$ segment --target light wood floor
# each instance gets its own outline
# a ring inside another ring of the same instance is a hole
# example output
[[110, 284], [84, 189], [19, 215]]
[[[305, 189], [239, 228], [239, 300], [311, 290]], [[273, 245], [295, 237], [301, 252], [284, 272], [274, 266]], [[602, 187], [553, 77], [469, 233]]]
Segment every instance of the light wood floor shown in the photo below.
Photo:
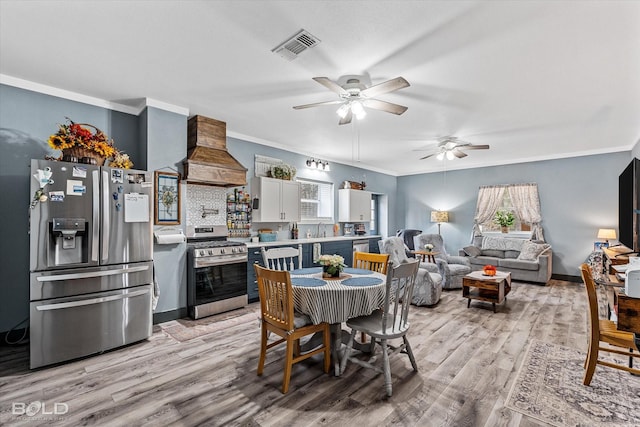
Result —
[[[552, 280], [548, 286], [515, 283], [506, 304], [493, 313], [490, 305], [474, 301], [469, 309], [459, 290], [445, 292], [436, 308], [412, 307], [409, 338], [420, 370], [414, 373], [406, 355], [397, 355], [392, 359], [393, 397], [386, 399], [383, 376], [351, 364], [341, 378], [322, 373], [321, 358], [308, 360], [294, 366], [289, 394], [281, 395], [283, 351], [268, 354], [264, 376], [256, 377], [259, 337], [256, 302], [243, 310], [207, 318], [214, 324], [210, 333], [180, 343], [165, 331], [176, 321], [154, 326], [154, 335], [147, 341], [96, 356], [54, 367], [29, 371], [27, 347], [0, 347], [0, 425], [111, 425], [116, 426], [159, 425], [334, 426], [366, 426], [391, 425], [416, 426], [530, 426], [541, 424], [503, 406], [529, 343], [534, 338], [586, 351], [586, 297], [583, 285]], [[12, 414], [12, 402], [44, 402], [48, 412], [57, 401], [68, 405], [68, 413], [60, 416], [18, 417]]]

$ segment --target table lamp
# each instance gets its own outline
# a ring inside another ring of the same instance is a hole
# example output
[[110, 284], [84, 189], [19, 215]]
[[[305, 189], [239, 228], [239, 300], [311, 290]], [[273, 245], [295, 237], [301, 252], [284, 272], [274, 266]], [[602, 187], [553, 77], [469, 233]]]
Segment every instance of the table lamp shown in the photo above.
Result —
[[448, 211], [431, 211], [430, 215], [430, 219], [433, 224], [434, 222], [438, 224], [438, 233], [440, 236], [440, 231], [441, 223], [444, 223], [449, 222], [449, 216]]
[[605, 241], [608, 248], [609, 245], [609, 239], [616, 239], [616, 233], [615, 229], [599, 229], [598, 231], [597, 238], [600, 239], [605, 239]]

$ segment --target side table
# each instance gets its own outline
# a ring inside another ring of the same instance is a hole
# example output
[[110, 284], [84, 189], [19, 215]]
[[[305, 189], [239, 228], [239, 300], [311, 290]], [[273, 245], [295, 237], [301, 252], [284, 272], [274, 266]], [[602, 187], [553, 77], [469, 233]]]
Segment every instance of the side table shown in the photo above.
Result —
[[427, 262], [436, 263], [435, 258], [435, 256], [439, 254], [439, 252], [428, 251], [422, 250], [413, 250], [414, 254], [419, 255], [420, 255], [423, 262]]
[[468, 309], [472, 299], [489, 302], [492, 302], [494, 314], [496, 311], [496, 303], [499, 304], [506, 300], [506, 297], [510, 291], [511, 287], [511, 279], [510, 272], [502, 272], [498, 271], [495, 276], [486, 276], [480, 271], [475, 271], [463, 277], [463, 286], [462, 290], [464, 298], [468, 298]]

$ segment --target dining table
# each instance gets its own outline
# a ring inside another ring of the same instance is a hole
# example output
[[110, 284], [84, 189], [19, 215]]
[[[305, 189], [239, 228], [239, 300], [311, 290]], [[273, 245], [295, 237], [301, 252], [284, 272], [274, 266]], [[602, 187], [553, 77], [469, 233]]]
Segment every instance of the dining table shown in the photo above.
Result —
[[[353, 268], [345, 268], [338, 277], [324, 277], [322, 267], [310, 267], [290, 271], [295, 309], [300, 313], [306, 314], [314, 325], [324, 322], [330, 323], [331, 335], [331, 352], [335, 375], [340, 376], [340, 359], [342, 355], [341, 349], [342, 343], [347, 341], [350, 334], [342, 329], [342, 323], [354, 317], [368, 315], [383, 305], [384, 301], [386, 285], [386, 275], [365, 269]], [[363, 351], [370, 351], [371, 344], [354, 343], [354, 348]], [[313, 337], [310, 341], [301, 346], [311, 348], [316, 345], [317, 337]]]

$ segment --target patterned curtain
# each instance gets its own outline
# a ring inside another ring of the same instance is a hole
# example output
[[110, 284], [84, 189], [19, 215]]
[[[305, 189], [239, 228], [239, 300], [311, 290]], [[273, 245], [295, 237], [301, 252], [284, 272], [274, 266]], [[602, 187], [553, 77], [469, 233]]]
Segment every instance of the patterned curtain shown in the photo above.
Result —
[[480, 224], [487, 222], [493, 218], [499, 208], [502, 204], [505, 188], [504, 184], [501, 186], [484, 186], [479, 188], [478, 198], [471, 239], [472, 243], [474, 237], [482, 235], [480, 228]]
[[541, 214], [537, 183], [523, 184], [509, 185], [507, 188], [515, 211], [520, 220], [532, 224], [532, 240], [544, 241], [543, 231], [541, 224], [542, 219]]

